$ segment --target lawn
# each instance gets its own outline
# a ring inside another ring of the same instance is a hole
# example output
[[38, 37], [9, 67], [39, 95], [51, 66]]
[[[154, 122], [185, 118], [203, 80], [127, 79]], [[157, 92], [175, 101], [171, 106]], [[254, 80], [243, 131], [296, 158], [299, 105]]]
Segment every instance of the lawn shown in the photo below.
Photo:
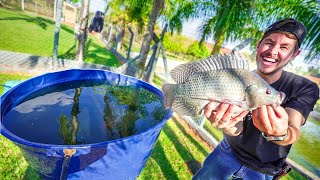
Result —
[[[44, 17], [33, 15], [18, 11], [10, 11], [0, 7], [0, 50], [26, 53], [34, 55], [52, 57], [53, 55], [54, 34], [55, 30], [55, 22]], [[87, 44], [86, 42], [85, 62], [100, 64], [108, 66], [114, 66], [116, 67], [121, 65], [117, 59], [113, 54], [106, 50], [105, 46], [93, 35], [89, 34]], [[58, 53], [59, 58], [70, 59], [75, 59], [75, 55], [77, 48], [76, 42], [74, 38], [74, 32], [73, 28], [62, 24], [60, 31], [59, 46]]]

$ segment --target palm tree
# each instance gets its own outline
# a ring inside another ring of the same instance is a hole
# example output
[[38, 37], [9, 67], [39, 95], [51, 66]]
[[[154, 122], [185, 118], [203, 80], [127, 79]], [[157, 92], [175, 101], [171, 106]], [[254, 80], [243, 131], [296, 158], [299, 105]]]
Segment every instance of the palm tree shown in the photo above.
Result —
[[164, 6], [164, 0], [153, 0], [153, 4], [151, 13], [149, 17], [149, 20], [147, 29], [144, 35], [144, 39], [140, 50], [140, 57], [138, 61], [137, 60], [137, 65], [139, 69], [140, 72], [138, 72], [138, 77], [141, 78], [143, 74], [146, 61], [148, 54], [149, 50], [150, 52], [150, 47], [154, 30], [155, 24], [160, 12]]
[[[123, 1], [113, 0], [115, 1], [108, 2], [108, 5], [106, 9], [106, 17], [107, 25], [108, 23], [110, 28], [109, 33], [109, 38], [111, 38], [112, 32], [115, 25], [119, 27], [119, 35], [121, 35], [119, 38], [120, 41], [121, 39], [120, 46], [120, 50], [122, 47], [123, 39], [125, 31], [126, 26], [128, 22], [129, 17], [128, 16], [127, 8], [123, 5]], [[109, 39], [107, 40], [111, 41], [111, 39]]]
[[60, 30], [61, 18], [62, 14], [63, 2], [62, 0], [58, 0], [56, 4], [56, 8], [54, 9], [55, 15], [55, 28], [54, 41], [53, 58], [55, 60], [57, 60], [58, 56], [59, 39]]
[[78, 41], [78, 45], [77, 58], [79, 61], [83, 61], [84, 59], [85, 45], [87, 38], [87, 31], [89, 15], [89, 8], [90, 0], [82, 0], [82, 2], [80, 14], [80, 21], [78, 32], [79, 30]]
[[215, 43], [211, 52], [211, 54], [217, 54], [225, 41], [245, 40], [249, 38], [253, 39], [251, 46], [254, 48], [258, 40], [262, 37], [264, 29], [273, 22], [278, 19], [288, 17], [292, 17], [297, 19], [304, 23], [309, 32], [305, 40], [304, 47], [310, 50], [306, 59], [319, 58], [320, 50], [320, 17], [319, 12], [320, 6], [320, 2], [316, 0], [286, 0], [282, 1], [262, 0], [257, 1], [249, 0], [240, 1], [226, 0], [218, 0], [213, 2], [207, 2], [191, 1], [182, 4], [173, 16], [169, 19], [171, 31], [175, 29], [179, 32], [181, 24], [181, 20], [187, 20], [200, 17], [204, 19], [202, 24], [199, 29], [199, 33], [201, 34], [201, 42], [211, 37], [211, 35]]
[[176, 28], [179, 32], [181, 28], [181, 19], [187, 20], [191, 19], [200, 18], [204, 19], [199, 29], [199, 33], [201, 34], [201, 38], [200, 43], [203, 43], [204, 41], [212, 36], [215, 43], [211, 52], [211, 54], [218, 54], [222, 46], [225, 41], [233, 41], [237, 39], [245, 39], [237, 35], [244, 30], [243, 29], [251, 26], [255, 26], [252, 20], [251, 16], [254, 5], [254, 1], [252, 0], [235, 1], [231, 0], [216, 0], [218, 1], [205, 2], [193, 1], [182, 4], [173, 16], [169, 19], [170, 23], [170, 28], [172, 32]]
[[320, 1], [316, 0], [292, 0], [274, 1], [270, 0], [264, 1], [265, 0], [260, 0], [256, 7], [257, 15], [256, 13], [255, 21], [265, 27], [275, 21], [281, 19], [285, 18], [290, 17], [294, 18], [300, 21], [305, 25], [308, 32], [303, 44], [302, 47], [309, 50], [306, 59], [309, 60], [316, 59], [320, 60]]

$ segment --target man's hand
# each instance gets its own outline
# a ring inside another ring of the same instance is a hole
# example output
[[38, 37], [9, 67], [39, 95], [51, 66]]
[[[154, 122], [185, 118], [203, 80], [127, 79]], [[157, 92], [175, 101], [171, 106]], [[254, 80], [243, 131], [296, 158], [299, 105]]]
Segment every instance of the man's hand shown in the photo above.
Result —
[[267, 106], [263, 106], [258, 108], [258, 109], [252, 111], [252, 116], [253, 124], [254, 124], [256, 128], [270, 136], [282, 136], [286, 134], [288, 130], [288, 118], [289, 118], [288, 114], [284, 108], [280, 106], [274, 108], [268, 105]]
[[[218, 128], [220, 128], [224, 130], [224, 132], [230, 135], [235, 135], [239, 134], [242, 130], [242, 123], [243, 119], [248, 113], [248, 111], [243, 110], [243, 109], [236, 105], [224, 103], [219, 104], [216, 102], [212, 101], [207, 104], [207, 105], [204, 111], [204, 114], [209, 121], [210, 121], [212, 125]], [[239, 133], [239, 129], [241, 129], [240, 131]]]

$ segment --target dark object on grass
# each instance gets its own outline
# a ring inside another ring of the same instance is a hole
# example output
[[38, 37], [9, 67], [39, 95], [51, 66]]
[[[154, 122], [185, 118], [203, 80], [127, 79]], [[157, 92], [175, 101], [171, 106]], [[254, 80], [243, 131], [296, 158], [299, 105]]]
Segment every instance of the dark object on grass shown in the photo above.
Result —
[[104, 23], [104, 13], [100, 11], [96, 11], [94, 18], [93, 18], [89, 27], [89, 32], [91, 33], [93, 31], [101, 33], [100, 32], [102, 31]]

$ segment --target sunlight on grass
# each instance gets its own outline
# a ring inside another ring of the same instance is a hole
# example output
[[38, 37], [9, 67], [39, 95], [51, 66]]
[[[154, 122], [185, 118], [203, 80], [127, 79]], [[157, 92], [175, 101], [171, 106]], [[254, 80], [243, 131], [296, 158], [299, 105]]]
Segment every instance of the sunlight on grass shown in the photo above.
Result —
[[30, 179], [34, 180], [39, 179], [38, 175], [36, 173], [28, 164], [22, 155], [22, 154], [18, 147], [13, 143], [4, 137], [0, 135], [0, 162], [1, 166], [0, 171], [0, 179]]
[[[15, 12], [0, 8], [0, 43], [0, 49], [2, 50], [25, 53], [38, 56], [53, 57], [53, 52], [55, 25], [54, 21], [41, 17], [20, 12]], [[88, 35], [88, 40], [86, 44], [85, 62], [117, 67], [121, 65], [115, 56], [104, 47], [106, 46], [89, 33]], [[73, 28], [62, 24], [61, 27], [59, 37], [59, 44], [58, 57], [60, 58], [72, 60], [76, 58], [77, 43], [74, 37], [74, 32]]]
[[[98, 64], [115, 67], [119, 67], [121, 64], [111, 52], [107, 51], [103, 44], [95, 38], [90, 38], [87, 43], [88, 49], [86, 52], [85, 57], [86, 62], [94, 64]], [[106, 53], [107, 52], [109, 53]]]
[[145, 167], [140, 175], [138, 179], [191, 179], [192, 175], [188, 170], [186, 163], [194, 158], [196, 161], [202, 162], [211, 150], [209, 147], [199, 142], [189, 135], [186, 131], [174, 117], [167, 122], [161, 132], [157, 143], [152, 152], [151, 156], [148, 161]]
[[4, 92], [4, 88], [3, 84], [4, 86], [6, 82], [12, 80], [25, 80], [31, 78], [31, 76], [27, 75], [15, 74], [9, 73], [11, 74], [6, 74], [2, 73], [2, 75], [0, 72], [0, 94], [1, 96]]

